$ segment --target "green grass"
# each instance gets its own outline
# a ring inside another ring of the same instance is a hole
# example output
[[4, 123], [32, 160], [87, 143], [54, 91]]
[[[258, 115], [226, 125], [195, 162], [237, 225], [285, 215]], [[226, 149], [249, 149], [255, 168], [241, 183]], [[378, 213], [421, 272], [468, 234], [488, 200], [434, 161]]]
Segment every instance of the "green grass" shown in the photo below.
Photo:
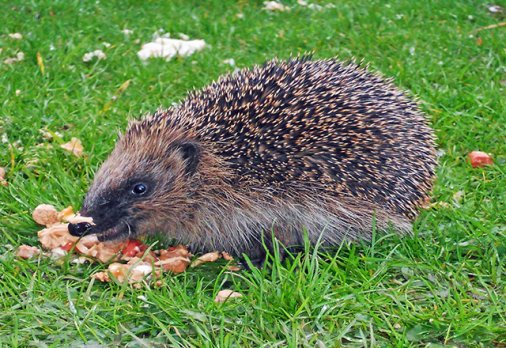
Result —
[[[85, 343], [109, 346], [196, 346], [293, 347], [376, 346], [506, 346], [506, 295], [505, 290], [506, 238], [506, 29], [502, 27], [471, 35], [474, 29], [506, 20], [487, 11], [487, 1], [339, 1], [335, 8], [313, 11], [294, 4], [291, 12], [265, 13], [261, 2], [233, 1], [13, 1], [0, 3], [0, 62], [22, 50], [26, 60], [12, 65], [0, 64], [0, 135], [6, 135], [10, 145], [0, 142], [0, 165], [7, 168], [8, 187], [0, 187], [0, 346], [78, 346]], [[100, 266], [55, 265], [49, 260], [18, 261], [7, 245], [35, 244], [37, 227], [31, 218], [31, 210], [40, 203], [51, 203], [60, 208], [70, 205], [78, 207], [95, 170], [114, 145], [116, 134], [132, 118], [180, 100], [188, 90], [201, 87], [234, 68], [221, 62], [232, 57], [241, 68], [278, 56], [284, 58], [311, 50], [319, 58], [364, 59], [372, 69], [394, 78], [396, 84], [418, 96], [436, 131], [442, 155], [432, 201], [448, 203], [420, 214], [414, 237], [402, 239], [392, 235], [378, 236], [372, 245], [345, 245], [335, 254], [320, 257], [310, 251], [283, 267], [275, 259], [271, 268], [231, 274], [217, 266], [191, 270], [175, 277], [166, 276], [164, 287], [136, 289], [112, 284], [96, 284], [88, 277]], [[204, 39], [211, 47], [186, 59], [154, 60], [144, 65], [135, 54], [157, 29]], [[479, 149], [494, 154], [496, 165], [474, 170], [465, 160], [468, 152]], [[57, 146], [74, 136], [83, 140], [86, 155], [83, 159], [70, 156]], [[245, 296], [221, 305], [213, 302], [216, 292], [230, 286]], [[83, 53], [103, 48], [108, 59], [84, 64]], [[39, 129], [62, 132], [64, 139], [44, 140]], [[129, 79], [131, 85], [113, 101], [119, 87]], [[37, 64], [36, 52], [44, 59], [44, 75]], [[7, 33], [22, 32], [23, 40], [10, 39]], [[120, 31], [126, 27], [135, 31], [129, 38]], [[453, 199], [457, 192], [464, 193], [460, 201]]]

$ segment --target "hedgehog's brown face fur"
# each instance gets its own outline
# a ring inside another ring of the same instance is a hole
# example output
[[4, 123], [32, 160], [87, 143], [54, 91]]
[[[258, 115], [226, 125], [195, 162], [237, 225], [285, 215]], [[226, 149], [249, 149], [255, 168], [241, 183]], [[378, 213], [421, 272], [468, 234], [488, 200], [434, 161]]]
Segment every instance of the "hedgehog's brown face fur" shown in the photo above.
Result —
[[[157, 144], [150, 141], [152, 134], [137, 134], [132, 138], [128, 133], [120, 139], [115, 149], [97, 172], [93, 183], [85, 198], [80, 215], [92, 217], [95, 225], [85, 234], [95, 233], [101, 241], [130, 238], [159, 230], [167, 231], [171, 229], [167, 224], [176, 223], [186, 218], [185, 212], [189, 202], [189, 194], [192, 190], [188, 186], [199, 163], [200, 154], [199, 145], [191, 140], [182, 138], [174, 135], [172, 144]], [[163, 221], [165, 226], [157, 226], [158, 221]], [[147, 133], [148, 129], [142, 130]]]

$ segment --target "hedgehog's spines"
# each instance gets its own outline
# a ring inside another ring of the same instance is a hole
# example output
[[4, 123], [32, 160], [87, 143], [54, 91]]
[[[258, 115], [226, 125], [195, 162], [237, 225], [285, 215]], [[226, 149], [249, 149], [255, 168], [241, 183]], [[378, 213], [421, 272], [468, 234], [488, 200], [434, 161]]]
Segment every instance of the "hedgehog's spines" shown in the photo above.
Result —
[[[357, 63], [353, 60], [343, 63], [335, 59], [312, 61], [312, 56], [302, 56], [282, 61], [274, 60], [221, 77], [200, 91], [192, 91], [182, 103], [167, 110], [159, 110], [145, 120], [132, 122], [124, 138], [155, 135], [171, 142], [177, 131], [178, 137], [188, 137], [202, 143], [206, 156], [215, 158], [227, 173], [227, 180], [245, 195], [260, 192], [267, 197], [286, 200], [286, 204], [295, 204], [302, 195], [314, 207], [324, 203], [321, 199], [351, 202], [362, 201], [368, 207], [375, 207], [400, 221], [404, 218], [413, 219], [431, 187], [435, 169], [434, 137], [416, 103], [395, 87], [392, 79], [386, 79], [363, 68], [363, 60]], [[350, 207], [357, 209], [358, 204], [354, 203]]]

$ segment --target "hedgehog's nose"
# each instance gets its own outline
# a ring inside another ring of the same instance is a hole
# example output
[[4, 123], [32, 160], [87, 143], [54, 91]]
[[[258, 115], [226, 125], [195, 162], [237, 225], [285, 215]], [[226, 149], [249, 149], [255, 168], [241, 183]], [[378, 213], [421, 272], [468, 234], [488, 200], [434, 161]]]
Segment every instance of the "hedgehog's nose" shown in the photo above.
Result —
[[92, 225], [90, 223], [86, 222], [83, 222], [74, 224], [70, 223], [68, 226], [68, 230], [71, 235], [79, 237], [83, 236], [90, 233]]

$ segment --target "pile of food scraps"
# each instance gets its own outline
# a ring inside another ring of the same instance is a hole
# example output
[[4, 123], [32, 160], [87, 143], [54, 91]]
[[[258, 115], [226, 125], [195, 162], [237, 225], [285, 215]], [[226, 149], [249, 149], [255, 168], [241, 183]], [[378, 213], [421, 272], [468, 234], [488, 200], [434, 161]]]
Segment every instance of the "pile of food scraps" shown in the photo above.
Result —
[[[68, 231], [68, 223], [75, 224], [85, 222], [93, 224], [93, 219], [75, 214], [71, 206], [59, 212], [53, 205], [41, 204], [33, 211], [32, 218], [39, 224], [46, 227], [37, 233], [43, 251], [35, 246], [21, 245], [17, 251], [17, 256], [26, 259], [32, 258], [41, 254], [60, 260], [64, 257], [69, 257], [73, 263], [98, 262], [109, 265], [107, 270], [96, 273], [91, 277], [103, 282], [109, 282], [113, 279], [120, 283], [128, 282], [135, 285], [144, 280], [158, 279], [163, 272], [181, 273], [185, 271], [188, 266], [194, 267], [207, 262], [213, 262], [222, 258], [230, 261], [234, 259], [224, 252], [213, 252], [205, 254], [191, 262], [191, 255], [186, 246], [180, 245], [158, 250], [151, 250], [149, 246], [138, 240], [131, 240], [120, 242], [100, 242], [95, 234], [82, 237], [72, 236]], [[228, 270], [240, 270], [237, 266], [228, 266]]]

